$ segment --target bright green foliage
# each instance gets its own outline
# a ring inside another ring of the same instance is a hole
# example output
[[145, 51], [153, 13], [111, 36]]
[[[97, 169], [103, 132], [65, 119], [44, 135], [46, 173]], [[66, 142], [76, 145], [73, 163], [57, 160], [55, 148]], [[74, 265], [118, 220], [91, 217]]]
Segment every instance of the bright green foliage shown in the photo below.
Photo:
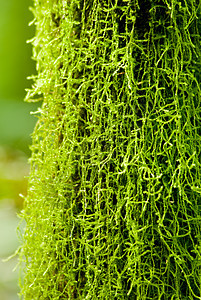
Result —
[[25, 299], [89, 299], [174, 300], [201, 299], [201, 99], [201, 5], [199, 0], [48, 0], [35, 0], [34, 12], [37, 29], [33, 44], [38, 73], [33, 90], [29, 91], [27, 99], [42, 97], [43, 106], [38, 112], [38, 121], [34, 131], [28, 194], [23, 215], [27, 223], [22, 250], [26, 263], [24, 283], [21, 292]]

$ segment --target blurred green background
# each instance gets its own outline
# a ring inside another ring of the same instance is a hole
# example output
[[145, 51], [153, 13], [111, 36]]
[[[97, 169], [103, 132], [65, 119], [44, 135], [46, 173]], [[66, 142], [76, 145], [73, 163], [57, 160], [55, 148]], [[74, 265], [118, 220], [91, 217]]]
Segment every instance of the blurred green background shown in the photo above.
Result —
[[13, 300], [18, 299], [17, 294], [19, 290], [18, 285], [18, 268], [15, 272], [13, 270], [17, 263], [17, 258], [15, 257], [5, 263], [1, 260], [13, 254], [19, 245], [16, 230], [19, 220], [16, 215], [23, 208], [23, 198], [19, 194], [26, 196], [27, 182], [27, 177], [29, 172], [28, 159], [30, 155], [29, 146], [31, 143], [31, 136], [36, 120], [30, 113], [30, 111], [35, 111], [40, 104], [25, 103], [24, 100], [26, 94], [25, 89], [30, 87], [32, 83], [26, 78], [35, 73], [35, 62], [31, 59], [32, 53], [32, 49], [31, 45], [25, 42], [34, 36], [34, 26], [28, 26], [28, 23], [33, 20], [33, 16], [29, 9], [32, 4], [32, 0], [0, 0], [0, 299], [5, 300]]

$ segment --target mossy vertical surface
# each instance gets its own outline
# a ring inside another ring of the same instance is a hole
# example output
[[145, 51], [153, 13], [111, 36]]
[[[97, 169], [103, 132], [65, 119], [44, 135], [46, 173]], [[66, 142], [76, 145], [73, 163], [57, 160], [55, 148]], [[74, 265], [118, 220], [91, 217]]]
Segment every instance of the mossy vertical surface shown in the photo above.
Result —
[[27, 222], [21, 254], [26, 262], [24, 281], [21, 292], [25, 299], [135, 299], [140, 300], [177, 299], [201, 299], [201, 147], [201, 92], [200, 88], [201, 76], [201, 5], [199, 0], [148, 0], [144, 1], [114, 0], [48, 0], [35, 0], [33, 11], [35, 16], [36, 34], [33, 42], [38, 74], [33, 89], [28, 92], [27, 99], [43, 98], [43, 105], [38, 111], [38, 121], [33, 133], [33, 137], [29, 191], [22, 216]]

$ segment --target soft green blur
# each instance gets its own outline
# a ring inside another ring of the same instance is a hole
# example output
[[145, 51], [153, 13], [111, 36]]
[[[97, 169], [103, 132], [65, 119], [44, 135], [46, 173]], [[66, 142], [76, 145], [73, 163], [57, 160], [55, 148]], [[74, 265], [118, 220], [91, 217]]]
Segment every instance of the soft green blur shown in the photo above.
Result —
[[20, 194], [26, 195], [27, 179], [24, 177], [28, 175], [29, 170], [27, 161], [30, 154], [29, 147], [31, 143], [31, 136], [36, 119], [30, 115], [30, 111], [35, 111], [38, 105], [25, 103], [24, 100], [26, 94], [25, 89], [30, 87], [32, 82], [28, 81], [27, 77], [35, 73], [35, 62], [31, 60], [32, 52], [32, 46], [25, 41], [33, 38], [35, 28], [27, 25], [33, 18], [32, 14], [27, 7], [32, 6], [32, 0], [0, 0], [0, 299], [7, 300], [13, 300], [18, 299], [17, 293], [19, 289], [17, 283], [18, 271], [12, 272], [13, 267], [17, 264], [17, 259], [13, 258], [8, 263], [3, 263], [2, 260], [12, 254], [17, 248], [19, 244], [16, 233], [16, 228], [19, 221], [17, 217], [17, 213], [22, 208], [23, 200]]
[[32, 46], [25, 42], [34, 36], [34, 28], [27, 25], [34, 18], [28, 8], [32, 4], [32, 0], [7, 0], [5, 1], [1, 0], [0, 3], [0, 145], [8, 145], [19, 150], [21, 150], [27, 154], [29, 153], [28, 145], [31, 142], [30, 135], [35, 121], [33, 117], [29, 115], [29, 110], [34, 110], [36, 106], [23, 102], [26, 93], [25, 89], [30, 87], [31, 81], [27, 81], [27, 77], [35, 73], [35, 62], [31, 59], [32, 53]]
[[31, 83], [28, 83], [26, 77], [34, 72], [34, 63], [31, 59], [31, 46], [26, 43], [26, 40], [31, 38], [34, 33], [34, 29], [27, 26], [31, 19], [32, 19], [32, 15], [28, 8], [31, 4], [31, 0], [5, 0], [7, 1], [1, 0], [0, 3], [0, 58], [1, 62], [0, 83], [0, 99], [16, 99], [21, 100], [25, 95], [25, 88]]

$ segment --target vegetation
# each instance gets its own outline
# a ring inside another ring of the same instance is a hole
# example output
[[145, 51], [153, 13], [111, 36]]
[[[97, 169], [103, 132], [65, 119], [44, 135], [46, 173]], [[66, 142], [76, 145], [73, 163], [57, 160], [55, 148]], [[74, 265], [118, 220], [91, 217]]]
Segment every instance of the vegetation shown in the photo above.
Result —
[[25, 259], [26, 264], [21, 292], [24, 299], [161, 299], [201, 299], [200, 273], [201, 269], [201, 239], [200, 235], [201, 205], [201, 174], [200, 170], [201, 116], [200, 86], [201, 78], [201, 3], [197, 0], [93, 0], [43, 1], [35, 0], [33, 11], [35, 17], [36, 35], [33, 42], [38, 74], [33, 87], [27, 94], [27, 100], [35, 101], [43, 99], [42, 107], [36, 112], [38, 119], [33, 136], [29, 189], [22, 216], [27, 222], [21, 254], [21, 260]]

